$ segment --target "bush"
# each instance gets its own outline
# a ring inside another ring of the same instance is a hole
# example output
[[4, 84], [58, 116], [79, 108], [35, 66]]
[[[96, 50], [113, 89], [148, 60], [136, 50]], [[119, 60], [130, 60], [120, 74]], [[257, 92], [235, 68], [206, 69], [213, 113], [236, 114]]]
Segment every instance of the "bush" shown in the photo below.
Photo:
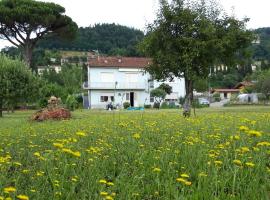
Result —
[[73, 111], [77, 108], [78, 104], [77, 100], [76, 99], [73, 95], [68, 95], [67, 99], [66, 100], [66, 105], [67, 109], [71, 110], [72, 111]]
[[221, 97], [214, 97], [214, 101], [216, 102], [220, 102], [221, 101]]
[[153, 108], [159, 109], [160, 107], [160, 103], [159, 102], [155, 102], [153, 106]]
[[146, 109], [151, 109], [152, 108], [151, 104], [145, 104], [144, 107]]
[[123, 105], [124, 109], [126, 109], [130, 107], [130, 102], [124, 102]]
[[169, 106], [168, 104], [169, 108], [173, 109], [178, 107], [176, 105], [175, 102], [169, 102]]
[[161, 109], [165, 109], [169, 108], [168, 103], [166, 102], [162, 102], [161, 107], [160, 105]]

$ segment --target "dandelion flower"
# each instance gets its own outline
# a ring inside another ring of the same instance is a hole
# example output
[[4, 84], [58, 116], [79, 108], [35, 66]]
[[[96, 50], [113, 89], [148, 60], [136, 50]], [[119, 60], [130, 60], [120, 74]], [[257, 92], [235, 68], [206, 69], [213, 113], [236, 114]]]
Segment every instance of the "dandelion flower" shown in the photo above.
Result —
[[181, 174], [180, 176], [183, 178], [189, 178], [189, 175], [187, 174]]
[[18, 195], [17, 198], [21, 200], [29, 200], [29, 197], [25, 195]]
[[161, 169], [159, 168], [155, 168], [154, 167], [153, 172], [157, 172], [157, 173], [161, 172]]
[[255, 164], [251, 162], [247, 162], [245, 163], [247, 167], [249, 167], [253, 168], [255, 165]]
[[235, 165], [242, 166], [242, 162], [239, 160], [233, 160], [233, 162]]
[[15, 192], [16, 190], [16, 188], [11, 186], [9, 187], [4, 188], [4, 192], [6, 193]]

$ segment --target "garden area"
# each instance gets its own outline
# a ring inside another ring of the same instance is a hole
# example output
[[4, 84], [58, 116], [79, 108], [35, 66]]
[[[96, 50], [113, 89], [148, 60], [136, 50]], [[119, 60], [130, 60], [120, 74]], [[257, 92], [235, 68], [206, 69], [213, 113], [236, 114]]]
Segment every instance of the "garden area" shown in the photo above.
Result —
[[240, 107], [214, 109], [210, 108], [197, 110], [197, 117], [184, 118], [179, 110], [116, 111], [111, 112], [78, 110], [72, 113], [72, 119], [60, 121], [34, 122], [29, 119], [33, 113], [29, 111], [18, 111], [13, 114], [5, 114], [0, 123], [0, 199], [94, 199], [123, 199], [225, 199], [269, 199], [270, 191], [270, 113], [269, 107]]

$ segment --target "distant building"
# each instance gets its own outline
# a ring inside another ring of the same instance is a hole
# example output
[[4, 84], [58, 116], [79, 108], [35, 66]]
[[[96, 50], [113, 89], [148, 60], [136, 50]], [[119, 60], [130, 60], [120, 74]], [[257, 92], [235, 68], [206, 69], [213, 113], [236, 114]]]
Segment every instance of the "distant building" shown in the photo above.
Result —
[[213, 92], [211, 93], [219, 93], [220, 95], [221, 100], [226, 99], [230, 99], [233, 93], [234, 94], [239, 94], [240, 90], [241, 89], [215, 89], [211, 91]]
[[38, 73], [39, 75], [43, 74], [43, 73], [46, 69], [47, 71], [53, 69], [51, 70], [55, 70], [56, 73], [59, 73], [62, 69], [62, 67], [58, 65], [50, 65], [46, 66], [38, 66]]

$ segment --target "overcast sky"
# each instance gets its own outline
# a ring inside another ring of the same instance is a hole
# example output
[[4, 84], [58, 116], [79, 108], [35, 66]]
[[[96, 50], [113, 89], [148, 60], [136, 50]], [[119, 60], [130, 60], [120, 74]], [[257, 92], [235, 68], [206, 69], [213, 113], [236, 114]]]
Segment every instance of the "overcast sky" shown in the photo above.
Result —
[[[41, 1], [53, 2], [61, 5], [66, 8], [66, 14], [72, 18], [79, 26], [86, 26], [93, 25], [96, 23], [114, 23], [136, 28], [144, 30], [147, 23], [151, 23], [155, 18], [156, 14], [159, 4], [159, 0], [43, 0]], [[248, 24], [248, 28], [270, 27], [270, 14], [269, 10], [270, 6], [270, 0], [219, 0], [219, 1], [226, 11], [227, 13], [231, 14], [233, 9], [233, 13], [239, 18], [247, 17], [250, 18], [250, 22]], [[0, 48], [10, 44], [0, 39]]]

